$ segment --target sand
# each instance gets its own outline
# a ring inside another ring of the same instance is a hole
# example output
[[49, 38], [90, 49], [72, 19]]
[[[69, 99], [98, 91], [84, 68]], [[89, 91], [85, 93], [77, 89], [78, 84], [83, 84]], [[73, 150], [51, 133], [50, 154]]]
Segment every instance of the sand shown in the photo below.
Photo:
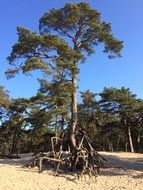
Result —
[[86, 179], [82, 178], [79, 180], [77, 180], [76, 176], [72, 174], [60, 174], [60, 176], [53, 176], [51, 171], [46, 170], [39, 174], [36, 167], [31, 169], [23, 167], [23, 164], [29, 162], [27, 161], [31, 158], [30, 155], [22, 155], [22, 159], [0, 159], [0, 190], [143, 190], [143, 154], [127, 153], [120, 152], [116, 153], [100, 152], [104, 157], [108, 159], [113, 166], [124, 167], [127, 171], [120, 169], [111, 168], [109, 169], [101, 169], [101, 176], [99, 176], [95, 179], [89, 180], [88, 176], [86, 176]]

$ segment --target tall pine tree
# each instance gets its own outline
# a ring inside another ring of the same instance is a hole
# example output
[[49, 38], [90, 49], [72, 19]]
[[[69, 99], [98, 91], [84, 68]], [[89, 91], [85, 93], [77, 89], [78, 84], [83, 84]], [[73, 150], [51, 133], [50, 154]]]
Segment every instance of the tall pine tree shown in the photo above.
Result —
[[[10, 69], [6, 72], [10, 78], [11, 77], [20, 72], [21, 69], [24, 74], [32, 70], [39, 69], [43, 71], [49, 75], [56, 78], [57, 76], [63, 78], [71, 82], [72, 87], [71, 96], [71, 115], [70, 134], [71, 150], [75, 150], [76, 146], [75, 132], [77, 124], [77, 75], [79, 71], [79, 63], [86, 60], [85, 59], [88, 55], [93, 54], [96, 46], [102, 44], [104, 48], [103, 51], [109, 55], [109, 58], [118, 57], [120, 56], [120, 52], [123, 46], [123, 42], [118, 40], [112, 35], [111, 30], [111, 25], [101, 20], [101, 16], [99, 12], [91, 7], [86, 3], [82, 2], [77, 4], [67, 3], [63, 8], [57, 9], [53, 9], [44, 14], [39, 21], [39, 33], [33, 32], [29, 30], [22, 27], [17, 28], [19, 38], [17, 43], [13, 46], [11, 55], [8, 57], [9, 63], [15, 67], [14, 69]], [[15, 64], [19, 60], [19, 65]]]

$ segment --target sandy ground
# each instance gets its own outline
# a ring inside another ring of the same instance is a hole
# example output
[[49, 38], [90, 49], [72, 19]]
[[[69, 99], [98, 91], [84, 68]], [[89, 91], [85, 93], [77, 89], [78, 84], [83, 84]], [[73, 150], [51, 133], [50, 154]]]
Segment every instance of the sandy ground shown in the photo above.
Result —
[[0, 159], [0, 190], [143, 190], [143, 154], [125, 153], [119, 152], [121, 153], [115, 153], [99, 152], [114, 166], [124, 167], [127, 171], [120, 169], [111, 168], [109, 169], [101, 169], [101, 176], [99, 176], [95, 179], [89, 180], [88, 176], [86, 176], [86, 180], [84, 179], [77, 180], [74, 175], [66, 174], [60, 174], [60, 176], [53, 176], [50, 171], [46, 170], [39, 174], [36, 167], [31, 169], [23, 167], [23, 164], [29, 162], [27, 161], [31, 158], [25, 155], [20, 159]]

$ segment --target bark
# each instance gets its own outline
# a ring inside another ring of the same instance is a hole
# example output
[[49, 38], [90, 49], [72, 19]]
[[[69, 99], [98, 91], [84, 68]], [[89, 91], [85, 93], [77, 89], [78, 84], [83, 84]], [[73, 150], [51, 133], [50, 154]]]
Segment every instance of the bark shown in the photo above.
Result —
[[140, 130], [138, 130], [137, 139], [137, 151], [140, 152], [141, 152], [141, 134]]
[[[55, 136], [58, 137], [58, 116], [56, 114], [55, 119]], [[56, 138], [56, 142], [57, 144], [57, 140]]]
[[12, 145], [11, 146], [11, 150], [10, 154], [17, 154], [18, 157], [18, 153], [19, 149], [18, 144], [20, 136], [20, 128], [17, 126], [15, 126], [13, 134]]
[[72, 76], [72, 80], [73, 88], [74, 88], [72, 93], [71, 100], [71, 120], [70, 135], [70, 145], [71, 151], [75, 150], [76, 148], [76, 144], [75, 133], [77, 122], [77, 99], [76, 88], [77, 86], [76, 81], [77, 83], [76, 78], [76, 76], [74, 75]]
[[134, 148], [132, 138], [131, 131], [131, 127], [128, 123], [126, 118], [124, 121], [127, 131], [127, 135], [129, 144], [130, 151], [133, 152], [134, 152]]
[[130, 150], [132, 152], [134, 152], [134, 148], [131, 134], [131, 127], [129, 125], [127, 129], [129, 142]]
[[108, 146], [109, 151], [111, 152], [115, 151], [113, 149], [113, 144], [110, 142], [108, 137], [106, 135], [106, 138]]
[[18, 122], [16, 126], [14, 126], [13, 137], [12, 141], [11, 154], [12, 154], [16, 153], [18, 157], [18, 143], [20, 136], [20, 129], [23, 123], [23, 117], [20, 117], [18, 120]]
[[17, 145], [18, 141], [17, 143], [18, 139], [17, 141], [17, 135], [18, 131], [17, 130], [17, 125], [14, 129], [12, 142], [11, 153], [12, 154], [17, 153]]
[[61, 124], [60, 129], [61, 127], [61, 132], [65, 131], [64, 130], [64, 115], [62, 113], [61, 118]]
[[125, 152], [128, 152], [128, 139], [126, 137], [125, 142]]
[[[71, 120], [70, 135], [70, 147], [71, 151], [75, 151], [76, 149], [76, 141], [75, 134], [77, 123], [77, 75], [75, 70], [70, 71], [72, 72], [72, 84], [73, 90], [71, 96]], [[78, 47], [79, 48], [77, 45], [78, 43], [77, 34], [76, 34], [73, 39], [74, 50], [78, 52], [79, 51]], [[77, 62], [75, 59], [73, 63], [74, 65], [75, 67], [77, 63]]]
[[118, 152], [119, 150], [120, 139], [118, 137], [116, 149]]

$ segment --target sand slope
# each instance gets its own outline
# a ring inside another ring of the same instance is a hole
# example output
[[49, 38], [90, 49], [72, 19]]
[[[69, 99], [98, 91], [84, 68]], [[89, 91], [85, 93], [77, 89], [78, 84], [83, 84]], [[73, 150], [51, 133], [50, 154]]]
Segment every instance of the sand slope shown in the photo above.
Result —
[[84, 179], [76, 180], [76, 176], [67, 174], [62, 174], [56, 177], [52, 175], [50, 171], [45, 171], [39, 175], [37, 168], [29, 169], [21, 166], [25, 163], [31, 158], [26, 155], [22, 155], [24, 156], [19, 160], [13, 159], [14, 160], [6, 159], [0, 159], [0, 190], [143, 190], [143, 154], [123, 153], [114, 153], [100, 152], [103, 156], [109, 160], [112, 165], [117, 166], [123, 167], [128, 171], [124, 171], [121, 169], [107, 169], [101, 170], [101, 176], [97, 176], [97, 183], [94, 179], [89, 181], [88, 177], [86, 177], [86, 182]]

